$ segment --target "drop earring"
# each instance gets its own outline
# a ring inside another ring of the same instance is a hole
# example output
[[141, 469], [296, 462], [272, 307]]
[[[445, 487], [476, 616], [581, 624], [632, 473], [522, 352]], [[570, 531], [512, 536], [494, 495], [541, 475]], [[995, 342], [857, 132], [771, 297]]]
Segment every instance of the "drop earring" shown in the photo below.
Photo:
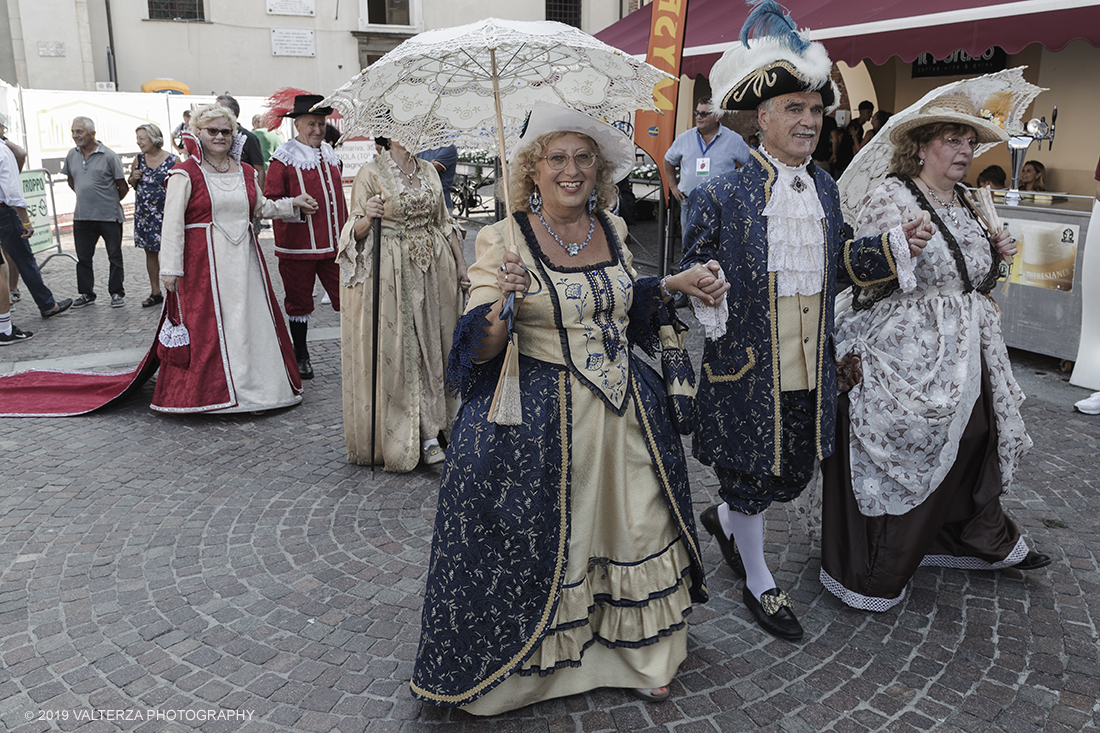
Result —
[[590, 214], [596, 209], [598, 201], [598, 197], [594, 188], [588, 197], [587, 204], [587, 209]]
[[538, 190], [536, 189], [529, 195], [529, 204], [531, 211], [537, 215], [540, 213], [541, 209], [542, 200]]

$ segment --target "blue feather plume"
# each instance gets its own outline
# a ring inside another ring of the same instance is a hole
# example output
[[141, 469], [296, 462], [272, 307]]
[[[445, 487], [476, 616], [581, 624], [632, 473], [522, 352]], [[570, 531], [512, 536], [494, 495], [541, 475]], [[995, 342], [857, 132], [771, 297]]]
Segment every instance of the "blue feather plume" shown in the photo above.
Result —
[[786, 8], [773, 0], [747, 0], [747, 5], [753, 8], [746, 19], [740, 34], [740, 41], [746, 48], [750, 47], [750, 33], [755, 37], [768, 36], [786, 45], [800, 55], [811, 45], [799, 35], [797, 26]]

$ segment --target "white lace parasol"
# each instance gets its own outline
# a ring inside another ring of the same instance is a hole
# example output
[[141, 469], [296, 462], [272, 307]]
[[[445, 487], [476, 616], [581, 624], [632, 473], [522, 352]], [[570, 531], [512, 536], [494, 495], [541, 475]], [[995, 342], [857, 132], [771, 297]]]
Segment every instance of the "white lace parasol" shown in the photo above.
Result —
[[[854, 224], [859, 211], [871, 193], [887, 174], [895, 146], [890, 140], [890, 132], [898, 125], [913, 117], [929, 102], [946, 94], [961, 94], [968, 97], [982, 116], [998, 124], [1011, 135], [1023, 132], [1022, 118], [1029, 105], [1043, 89], [1028, 82], [1023, 77], [1023, 66], [978, 77], [956, 81], [937, 88], [903, 111], [892, 116], [874, 137], [854, 158], [838, 182], [843, 215], [850, 224]], [[975, 159], [999, 143], [983, 143], [974, 150]]]
[[537, 100], [568, 106], [611, 122], [631, 119], [636, 109], [655, 109], [652, 93], [657, 82], [670, 76], [572, 27], [551, 21], [529, 22], [489, 18], [469, 25], [424, 32], [402, 43], [319, 104], [335, 106], [344, 116], [343, 135], [376, 134], [395, 139], [413, 153], [453, 143], [488, 151], [498, 152], [494, 90], [498, 89], [505, 146], [515, 143], [527, 114]]

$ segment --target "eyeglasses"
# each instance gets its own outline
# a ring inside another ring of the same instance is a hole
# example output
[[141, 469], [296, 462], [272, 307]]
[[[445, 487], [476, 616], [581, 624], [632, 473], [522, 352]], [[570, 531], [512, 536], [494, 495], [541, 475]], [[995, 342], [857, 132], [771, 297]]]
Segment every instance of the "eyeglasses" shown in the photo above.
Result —
[[970, 150], [975, 150], [979, 142], [976, 138], [961, 138], [952, 136], [950, 137], [942, 138], [943, 143], [947, 146], [957, 151], [962, 149], [965, 146], [969, 146]]
[[204, 128], [204, 130], [213, 138], [220, 136], [228, 138], [233, 135], [233, 129], [225, 129], [209, 127]]
[[565, 169], [571, 159], [575, 162], [578, 168], [585, 169], [591, 168], [595, 163], [597, 157], [595, 153], [584, 151], [571, 156], [563, 153], [554, 153], [543, 158], [553, 170], [561, 170]]
[[698, 118], [703, 118], [707, 117], [711, 115], [711, 111], [702, 111], [696, 110], [693, 115]]

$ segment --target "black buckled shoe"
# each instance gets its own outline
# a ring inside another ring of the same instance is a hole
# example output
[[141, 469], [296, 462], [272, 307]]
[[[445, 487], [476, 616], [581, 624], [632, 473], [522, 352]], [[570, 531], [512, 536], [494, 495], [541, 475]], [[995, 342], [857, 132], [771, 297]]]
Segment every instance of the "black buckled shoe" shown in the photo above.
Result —
[[726, 535], [722, 528], [718, 515], [718, 506], [714, 505], [703, 511], [700, 516], [701, 523], [706, 530], [717, 539], [725, 561], [739, 578], [746, 578], [746, 572], [735, 542], [732, 538]]
[[1052, 560], [1049, 556], [1033, 551], [1029, 551], [1025, 558], [1019, 563], [1011, 567], [1020, 570], [1033, 570], [1042, 568], [1051, 564]]
[[314, 372], [309, 357], [305, 355], [305, 357], [297, 359], [297, 365], [299, 370], [300, 378], [303, 380], [311, 380], [314, 376]]
[[746, 585], [743, 590], [744, 602], [762, 628], [769, 633], [779, 638], [794, 641], [800, 640], [803, 635], [803, 630], [794, 613], [790, 599], [785, 592], [775, 588], [764, 592], [758, 600]]

